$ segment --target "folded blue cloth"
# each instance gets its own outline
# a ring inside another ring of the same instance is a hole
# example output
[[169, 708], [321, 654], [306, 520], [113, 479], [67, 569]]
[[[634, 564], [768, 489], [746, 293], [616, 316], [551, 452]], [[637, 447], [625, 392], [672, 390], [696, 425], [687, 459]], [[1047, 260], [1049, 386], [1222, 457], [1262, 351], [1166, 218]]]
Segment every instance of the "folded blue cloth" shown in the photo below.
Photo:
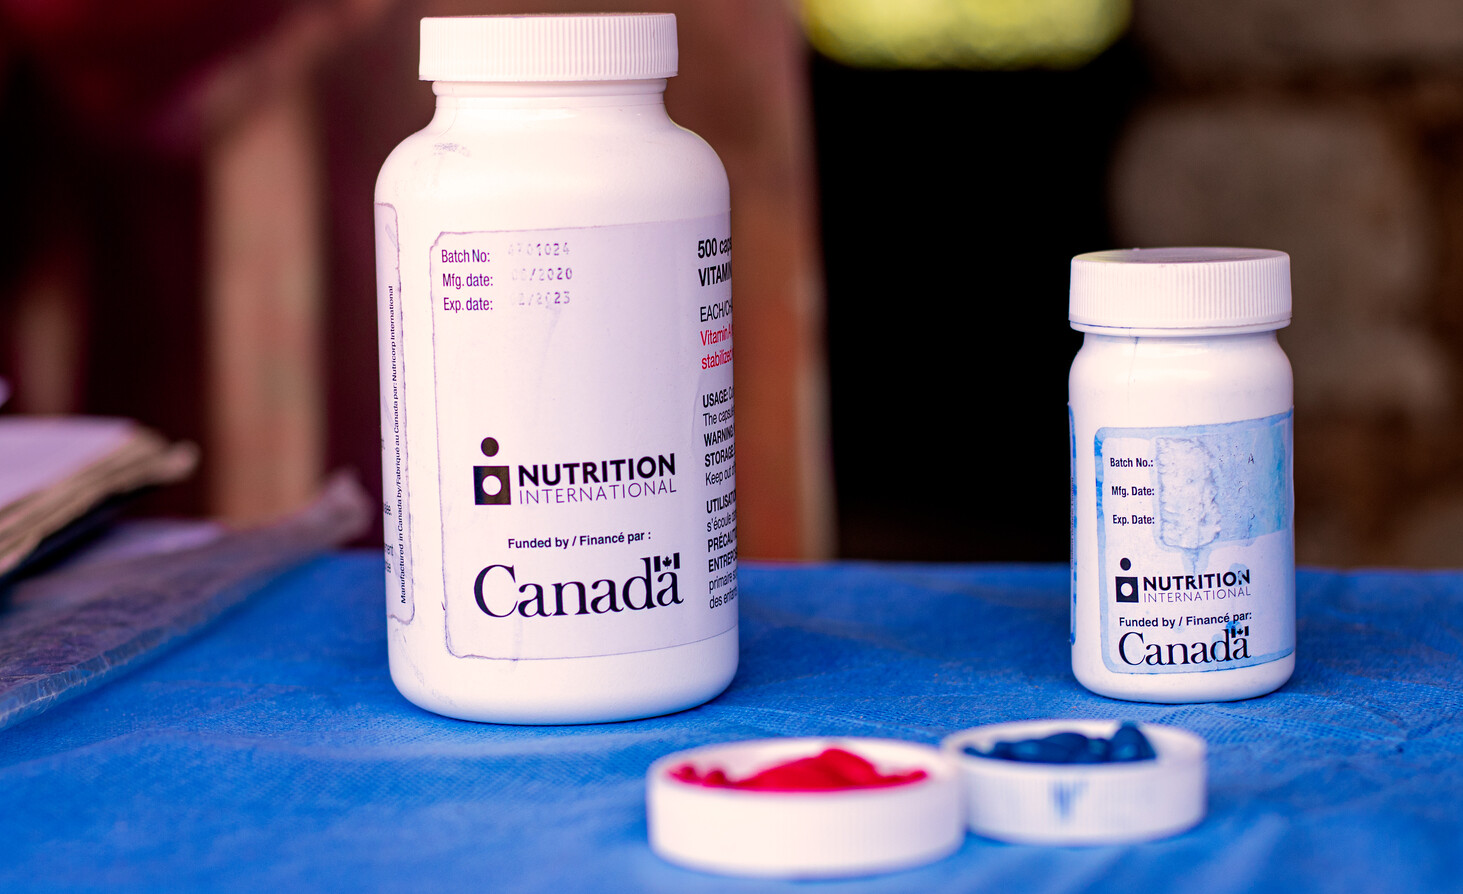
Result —
[[1165, 706], [1114, 702], [1083, 691], [1068, 671], [1067, 570], [1061, 567], [875, 565], [744, 566], [741, 573], [742, 667], [728, 692], [708, 705], [678, 715], [627, 723], [558, 728], [479, 725], [416, 710], [395, 692], [386, 670], [383, 580], [378, 554], [329, 555], [281, 578], [198, 638], [134, 673], [0, 733], [0, 891], [317, 891], [802, 891], [810, 885], [724, 879], [668, 866], [646, 844], [643, 774], [652, 760], [674, 750], [734, 739], [815, 735], [881, 736], [932, 743], [958, 729], [1001, 721], [1053, 717], [1126, 719], [1180, 725], [1205, 737], [1210, 747], [1210, 814], [1196, 830], [1159, 843], [1079, 850], [1014, 846], [972, 837], [950, 860], [895, 875], [814, 885], [819, 892], [1091, 891], [1180, 892], [1459, 892], [1463, 883], [1463, 573], [1300, 573], [1297, 674], [1274, 695], [1241, 703]]

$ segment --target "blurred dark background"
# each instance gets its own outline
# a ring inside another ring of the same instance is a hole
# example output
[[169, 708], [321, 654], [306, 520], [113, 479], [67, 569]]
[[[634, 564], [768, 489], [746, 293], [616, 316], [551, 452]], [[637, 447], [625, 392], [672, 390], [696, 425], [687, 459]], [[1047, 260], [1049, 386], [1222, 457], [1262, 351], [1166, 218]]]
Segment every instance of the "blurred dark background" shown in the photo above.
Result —
[[[750, 558], [1064, 561], [1067, 547], [1066, 369], [1081, 339], [1066, 326], [1067, 263], [1074, 253], [1123, 245], [1224, 244], [1280, 248], [1293, 254], [1296, 323], [1281, 336], [1297, 372], [1298, 559], [1325, 564], [1463, 565], [1463, 301], [1463, 9], [1442, 0], [1232, 0], [951, 0], [907, 9], [841, 0], [675, 0], [655, 7], [678, 14], [682, 65], [666, 96], [673, 117], [715, 146], [731, 173], [737, 268], [738, 481], [741, 554]], [[0, 0], [0, 208], [0, 374], [13, 390], [4, 412], [125, 414], [204, 449], [198, 479], [152, 496], [143, 511], [255, 521], [299, 505], [331, 468], [352, 467], [379, 490], [371, 192], [376, 172], [392, 146], [431, 117], [431, 87], [416, 80], [417, 20], [425, 15], [608, 10], [595, 0], [546, 0], [529, 8], [488, 0], [281, 0], [232, 6], [169, 0]]]
[[1068, 264], [1073, 254], [1112, 244], [1104, 185], [1113, 147], [1142, 79], [1141, 59], [1122, 42], [1076, 70], [887, 70], [854, 68], [814, 53], [810, 65], [827, 295], [829, 390], [840, 554], [854, 557], [1028, 561], [1065, 561], [1068, 535], [1066, 376], [1082, 338], [1065, 323]]

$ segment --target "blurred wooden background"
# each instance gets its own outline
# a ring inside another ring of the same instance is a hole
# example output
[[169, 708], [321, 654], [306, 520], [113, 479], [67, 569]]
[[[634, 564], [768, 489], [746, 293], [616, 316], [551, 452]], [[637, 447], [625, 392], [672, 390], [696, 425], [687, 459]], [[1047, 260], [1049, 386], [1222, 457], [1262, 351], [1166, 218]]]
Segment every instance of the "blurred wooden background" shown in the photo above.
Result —
[[[149, 0], [118, 10], [99, 2], [69, 0], [53, 7], [1, 4], [13, 30], [7, 56], [10, 132], [26, 131], [9, 170], [45, 170], [22, 204], [41, 220], [6, 269], [5, 340], [17, 411], [124, 413], [203, 444], [203, 483], [164, 507], [248, 522], [303, 503], [329, 467], [350, 466], [379, 491], [371, 199], [376, 170], [394, 144], [427, 123], [434, 107], [429, 85], [416, 80], [420, 16], [522, 11], [508, 3], [365, 0], [269, 2], [242, 9]], [[829, 557], [834, 535], [823, 354], [822, 297], [804, 44], [790, 7], [776, 0], [680, 2], [659, 5], [678, 15], [682, 63], [667, 93], [672, 118], [706, 138], [721, 155], [733, 184], [737, 337], [739, 534], [744, 556]], [[614, 3], [561, 1], [535, 4], [535, 12], [611, 11]]]
[[[1294, 260], [1295, 324], [1281, 336], [1297, 371], [1297, 557], [1316, 564], [1463, 565], [1463, 5], [1444, 0], [1132, 0], [1087, 0], [1121, 15], [1121, 39], [1089, 61], [1028, 65], [966, 57], [933, 65], [837, 61], [809, 46], [798, 11], [833, 9], [839, 0], [676, 0], [656, 6], [679, 15], [682, 68], [666, 94], [672, 116], [715, 146], [731, 174], [736, 247], [739, 532], [744, 557], [1063, 560], [1067, 541], [1065, 373], [1078, 340], [1065, 326], [1067, 259], [1075, 252], [1130, 245], [1239, 244], [1290, 250]], [[150, 510], [251, 520], [301, 503], [327, 470], [346, 465], [379, 488], [371, 192], [382, 158], [432, 115], [431, 87], [416, 80], [417, 20], [425, 15], [524, 11], [499, 0], [272, 0], [226, 5], [174, 0], [0, 0], [0, 208], [0, 376], [12, 381], [11, 411], [124, 414], [204, 447], [200, 481], [153, 497]], [[951, 0], [912, 6], [887, 20], [904, 40], [911, 13], [949, 8], [990, 24], [1015, 8], [1078, 9], [1084, 0]], [[547, 0], [532, 11], [608, 10], [610, 3]]]

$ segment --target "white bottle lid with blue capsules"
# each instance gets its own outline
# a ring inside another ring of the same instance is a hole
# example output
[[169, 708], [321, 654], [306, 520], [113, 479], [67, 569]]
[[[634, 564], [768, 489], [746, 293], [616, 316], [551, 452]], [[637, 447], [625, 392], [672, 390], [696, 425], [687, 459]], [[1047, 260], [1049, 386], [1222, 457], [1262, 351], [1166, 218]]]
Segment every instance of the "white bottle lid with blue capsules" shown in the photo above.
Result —
[[[1053, 719], [996, 724], [955, 733], [943, 740], [942, 751], [960, 768], [969, 827], [977, 835], [1016, 843], [1050, 845], [1101, 845], [1152, 840], [1178, 834], [1198, 824], [1205, 816], [1207, 797], [1206, 745], [1200, 737], [1178, 727], [1150, 724], [1125, 724], [1110, 720]], [[1002, 756], [1002, 745], [1043, 747], [1050, 739], [1074, 735], [1088, 746], [1118, 747], [1131, 731], [1152, 747], [1148, 752], [1086, 762], [1069, 755]]]

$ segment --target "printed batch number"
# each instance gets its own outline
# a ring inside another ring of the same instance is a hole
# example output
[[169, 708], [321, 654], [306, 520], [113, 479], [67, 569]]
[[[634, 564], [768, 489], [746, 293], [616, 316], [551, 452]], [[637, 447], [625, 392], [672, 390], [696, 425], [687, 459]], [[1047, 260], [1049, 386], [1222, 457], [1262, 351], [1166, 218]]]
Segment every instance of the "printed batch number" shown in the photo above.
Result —
[[566, 290], [562, 291], [522, 292], [517, 294], [517, 305], [523, 307], [550, 307], [558, 305], [567, 305], [571, 300], [571, 293]]
[[509, 244], [507, 254], [511, 256], [552, 257], [558, 257], [570, 254], [570, 244], [566, 242], [526, 242]]

